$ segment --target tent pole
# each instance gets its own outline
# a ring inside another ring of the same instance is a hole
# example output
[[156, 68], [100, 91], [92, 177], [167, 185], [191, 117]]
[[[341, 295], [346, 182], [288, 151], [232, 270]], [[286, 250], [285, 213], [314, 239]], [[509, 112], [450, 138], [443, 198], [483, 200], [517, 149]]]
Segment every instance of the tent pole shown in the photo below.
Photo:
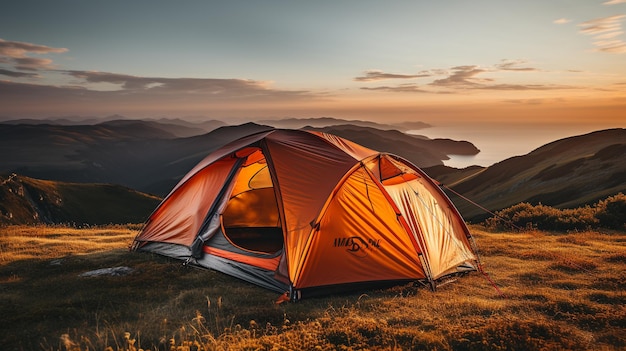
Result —
[[290, 285], [289, 288], [289, 294], [290, 302], [296, 302], [300, 300], [301, 298], [301, 292], [298, 290], [294, 289], [293, 285]]

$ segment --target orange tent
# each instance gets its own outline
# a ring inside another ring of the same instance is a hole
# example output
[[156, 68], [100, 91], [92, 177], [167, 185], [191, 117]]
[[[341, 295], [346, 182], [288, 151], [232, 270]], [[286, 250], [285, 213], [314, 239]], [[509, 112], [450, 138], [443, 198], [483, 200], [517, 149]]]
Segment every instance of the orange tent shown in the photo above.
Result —
[[434, 181], [416, 166], [398, 156], [378, 152], [330, 134], [297, 130], [274, 129], [245, 137], [230, 143], [210, 154], [185, 175], [151, 215], [144, 227], [134, 240], [133, 250], [152, 252], [183, 260], [191, 264], [220, 271], [282, 293], [286, 291], [292, 300], [331, 288], [368, 283], [419, 281], [427, 282], [434, 286], [441, 277], [477, 269], [479, 259], [473, 250], [469, 231], [455, 207]]

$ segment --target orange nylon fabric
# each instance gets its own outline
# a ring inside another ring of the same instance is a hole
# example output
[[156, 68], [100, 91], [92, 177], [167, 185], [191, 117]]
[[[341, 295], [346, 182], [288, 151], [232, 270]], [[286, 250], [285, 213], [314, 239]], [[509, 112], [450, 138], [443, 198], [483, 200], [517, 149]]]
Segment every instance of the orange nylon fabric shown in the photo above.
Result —
[[335, 147], [329, 147], [329, 142], [314, 134], [301, 131], [277, 130], [265, 138], [277, 182], [274, 185], [277, 189], [282, 200], [282, 208], [284, 212], [285, 244], [290, 279], [294, 279], [296, 272], [295, 268], [301, 265], [304, 249], [312, 230], [311, 223], [316, 219], [326, 200], [346, 172], [352, 168], [358, 161], [342, 150]]
[[[231, 197], [253, 189], [257, 189], [271, 187], [273, 186], [271, 180], [268, 168], [264, 158], [258, 158], [256, 153], [249, 156], [244, 165], [240, 169], [234, 183], [233, 189], [230, 195]], [[250, 162], [251, 157], [255, 158], [254, 162]], [[258, 154], [263, 155], [259, 149]]]
[[309, 131], [309, 132], [325, 139], [351, 156], [356, 160], [362, 160], [370, 156], [378, 154], [378, 152], [370, 149], [358, 144], [340, 137], [330, 134], [321, 132], [313, 131]]
[[141, 241], [153, 241], [173, 243], [190, 246], [195, 239], [208, 211], [224, 184], [226, 179], [236, 160], [231, 157], [214, 163], [193, 175], [164, 201], [151, 216], [147, 224], [136, 240]]
[[205, 253], [239, 262], [254, 266], [265, 269], [271, 271], [276, 270], [278, 266], [280, 260], [280, 256], [269, 258], [263, 258], [245, 255], [232, 252], [208, 246], [204, 246], [203, 250]]
[[198, 172], [214, 162], [224, 157], [260, 140], [273, 131], [268, 131], [247, 136], [227, 144], [217, 150], [213, 151], [191, 169], [179, 182], [172, 190], [168, 196], [168, 197], [173, 193], [189, 179]]
[[377, 167], [380, 173], [380, 179], [384, 182], [390, 179], [398, 176], [403, 174], [403, 170], [400, 169], [386, 157], [381, 157], [378, 162]]
[[298, 272], [297, 279], [293, 281], [294, 287], [299, 288], [365, 281], [416, 279], [425, 278], [417, 252], [409, 235], [396, 217], [396, 213], [380, 189], [374, 182], [367, 171], [360, 168], [351, 174], [337, 192], [324, 212], [320, 221], [319, 230], [315, 231], [307, 247], [306, 259]]

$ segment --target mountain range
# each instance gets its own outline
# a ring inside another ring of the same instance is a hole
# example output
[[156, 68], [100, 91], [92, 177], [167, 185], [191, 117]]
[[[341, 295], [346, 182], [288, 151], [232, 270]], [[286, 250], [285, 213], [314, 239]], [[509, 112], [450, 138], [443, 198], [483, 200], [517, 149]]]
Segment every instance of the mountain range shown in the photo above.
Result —
[[142, 223], [160, 202], [160, 198], [141, 193], [134, 190], [117, 185], [108, 184], [72, 183], [35, 179], [15, 174], [0, 177], [0, 224], [72, 223], [81, 225], [86, 223], [92, 225], [115, 223]]
[[320, 128], [344, 125], [349, 125], [353, 126], [371, 128], [383, 130], [397, 130], [401, 131], [416, 130], [432, 127], [429, 124], [418, 121], [410, 121], [394, 123], [378, 123], [369, 121], [355, 120], [347, 120], [330, 117], [321, 117], [319, 118], [292, 118], [276, 119], [260, 120], [258, 123], [272, 126], [276, 128], [299, 129], [311, 127], [312, 128]]
[[[38, 125], [43, 124], [72, 126], [71, 125], [117, 124], [130, 123], [142, 123], [159, 129], [168, 128], [168, 131], [180, 137], [192, 136], [207, 133], [215, 129], [230, 124], [217, 120], [209, 120], [201, 117], [179, 118], [163, 118], [133, 119], [120, 115], [113, 115], [105, 117], [83, 117], [75, 116], [53, 117], [40, 119], [28, 118], [14, 119], [7, 117], [0, 117], [0, 124], [23, 124]], [[420, 121], [408, 121], [392, 123], [380, 123], [358, 120], [348, 120], [330, 117], [320, 117], [318, 118], [289, 118], [260, 120], [256, 123], [277, 128], [298, 129], [306, 127], [318, 128], [331, 126], [348, 124], [356, 126], [374, 128], [384, 130], [398, 130], [402, 131], [417, 130], [432, 127], [428, 124]]]
[[254, 124], [247, 124], [231, 127], [222, 127], [210, 133], [190, 137], [178, 138], [163, 130], [142, 122], [116, 123], [107, 123], [93, 125], [66, 126], [54, 125], [12, 125], [0, 124], [0, 149], [5, 150], [0, 161], [0, 172], [20, 174], [34, 178], [83, 183], [108, 183], [121, 185], [160, 196], [164, 196], [183, 175], [210, 152], [228, 142], [246, 135], [271, 128]]
[[207, 133], [217, 128], [228, 125], [227, 123], [217, 120], [207, 120], [199, 122], [193, 122], [178, 118], [140, 119], [129, 119], [120, 115], [114, 115], [103, 118], [59, 117], [55, 118], [39, 119], [12, 119], [0, 120], [0, 124], [13, 125], [42, 125], [65, 126], [91, 126], [95, 125], [112, 126], [137, 128], [154, 129], [162, 131], [166, 137], [174, 138], [181, 137], [190, 137]]
[[[171, 123], [135, 120], [112, 120], [98, 124], [88, 125], [13, 124], [0, 124], [0, 149], [5, 150], [0, 162], [0, 172], [20, 174], [34, 178], [85, 183], [93, 182], [118, 184], [163, 197], [183, 175], [210, 152], [228, 142], [249, 134], [271, 129], [271, 126], [250, 123], [234, 126], [222, 126], [207, 133], [193, 136], [177, 137], [183, 127], [171, 128]], [[394, 130], [386, 130], [350, 125], [325, 127], [321, 130], [347, 137], [374, 149], [402, 153], [404, 157], [422, 167], [440, 165], [448, 158], [447, 153], [476, 154], [479, 150], [470, 143], [414, 136]]]
[[[232, 126], [219, 121], [211, 121], [204, 124], [173, 119], [128, 120], [112, 118], [100, 123], [70, 125], [58, 123], [16, 123], [16, 120], [0, 123], [0, 174], [16, 173], [25, 182], [36, 182], [42, 179], [60, 182], [64, 185], [42, 187], [41, 194], [53, 187], [69, 188], [83, 184], [114, 184], [130, 192], [141, 191], [155, 196], [141, 194], [152, 199], [165, 196], [181, 177], [210, 152], [235, 139], [278, 126], [297, 125], [293, 120], [267, 120], [275, 125], [248, 123]], [[543, 146], [526, 155], [514, 157], [487, 167], [474, 166], [462, 169], [443, 166], [443, 162], [451, 155], [472, 155], [480, 152], [471, 142], [446, 139], [432, 139], [402, 132], [403, 128], [385, 129], [390, 126], [355, 125], [344, 120], [325, 118], [301, 120], [304, 129], [321, 131], [337, 135], [376, 150], [392, 153], [405, 158], [422, 168], [432, 177], [442, 183], [465, 218], [477, 220], [486, 216], [483, 211], [454, 193], [458, 193], [494, 211], [520, 202], [541, 203], [558, 207], [573, 207], [592, 203], [607, 196], [626, 191], [626, 129], [610, 129], [559, 140]], [[0, 189], [3, 205], [8, 195], [5, 183]], [[417, 130], [419, 123], [405, 126], [410, 130]], [[47, 216], [45, 211], [39, 214], [40, 218]], [[39, 198], [36, 191], [30, 198]]]

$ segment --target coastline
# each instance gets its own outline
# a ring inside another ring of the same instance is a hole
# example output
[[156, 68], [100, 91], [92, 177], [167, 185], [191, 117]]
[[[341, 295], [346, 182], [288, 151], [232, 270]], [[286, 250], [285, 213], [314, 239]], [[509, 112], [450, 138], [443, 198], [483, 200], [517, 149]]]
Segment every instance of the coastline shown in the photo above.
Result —
[[407, 134], [424, 136], [432, 139], [443, 138], [468, 141], [475, 145], [480, 151], [478, 154], [470, 156], [464, 155], [448, 155], [450, 159], [442, 162], [448, 167], [463, 168], [475, 165], [487, 167], [509, 158], [526, 154], [544, 145], [557, 140], [583, 134], [606, 128], [596, 126], [582, 125], [556, 126], [548, 125], [544, 126], [530, 125], [495, 124], [487, 128], [481, 125], [436, 126], [429, 128], [406, 131]]

